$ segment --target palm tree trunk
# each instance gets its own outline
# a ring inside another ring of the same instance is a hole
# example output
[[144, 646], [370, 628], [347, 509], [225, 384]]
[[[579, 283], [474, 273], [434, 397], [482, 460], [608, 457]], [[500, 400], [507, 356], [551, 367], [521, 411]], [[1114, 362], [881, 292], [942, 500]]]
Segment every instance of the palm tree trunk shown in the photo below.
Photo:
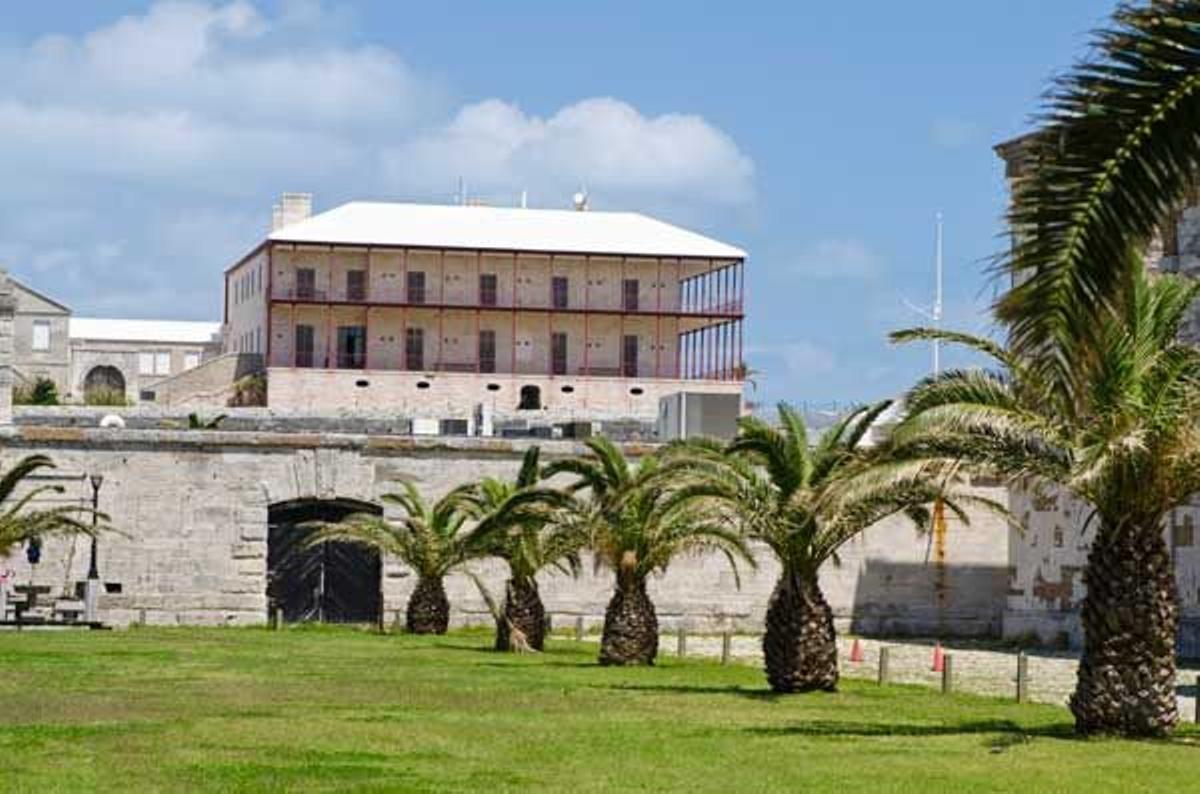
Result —
[[768, 606], [763, 646], [766, 674], [772, 690], [779, 693], [805, 692], [817, 690], [832, 691], [836, 689], [839, 677], [836, 641], [832, 611], [825, 599], [815, 576], [805, 576], [785, 569], [775, 587]]
[[506, 585], [506, 597], [502, 619], [497, 622], [496, 650], [503, 651], [513, 650], [510, 626], [522, 633], [529, 649], [540, 651], [544, 649], [545, 631], [545, 609], [540, 597], [536, 581], [532, 579], [509, 579]]
[[441, 577], [420, 577], [409, 599], [406, 612], [406, 631], [416, 634], [443, 634], [447, 631], [449, 619], [449, 604]]
[[646, 591], [645, 579], [629, 574], [619, 574], [615, 593], [607, 606], [598, 662], [603, 665], [653, 665], [657, 654], [658, 644], [658, 626], [655, 608]]
[[1154, 525], [1148, 529], [1103, 527], [1090, 551], [1085, 576], [1087, 591], [1080, 617], [1084, 632], [1084, 648], [1078, 672], [1077, 687], [1069, 703], [1079, 734], [1103, 733], [1130, 736], [1162, 736], [1174, 729], [1179, 717], [1175, 689], [1176, 665], [1175, 644], [1178, 621], [1178, 609], [1173, 562], [1162, 532]]

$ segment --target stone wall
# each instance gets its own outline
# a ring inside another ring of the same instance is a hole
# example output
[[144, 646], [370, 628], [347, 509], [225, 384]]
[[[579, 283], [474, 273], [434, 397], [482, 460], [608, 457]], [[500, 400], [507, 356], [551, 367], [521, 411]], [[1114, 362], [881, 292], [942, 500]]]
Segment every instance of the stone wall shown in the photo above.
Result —
[[[424, 439], [357, 435], [214, 431], [104, 430], [49, 426], [18, 426], [0, 439], [0, 468], [25, 454], [42, 451], [54, 457], [60, 474], [78, 475], [61, 499], [82, 505], [91, 499], [83, 474], [104, 474], [99, 503], [122, 533], [101, 539], [98, 566], [108, 591], [100, 599], [102, 619], [118, 625], [139, 621], [166, 624], [259, 624], [266, 620], [267, 517], [271, 504], [298, 499], [351, 499], [375, 503], [401, 479], [411, 480], [431, 499], [463, 482], [488, 475], [513, 476], [528, 442], [484, 439]], [[839, 622], [865, 632], [924, 634], [980, 634], [996, 632], [1008, 573], [1005, 529], [996, 519], [981, 517], [969, 529], [950, 523], [946, 566], [929, 563], [929, 542], [902, 521], [884, 521], [844, 548], [840, 566], [830, 565], [822, 577]], [[758, 569], [742, 569], [741, 588], [722, 557], [682, 558], [650, 583], [664, 626], [685, 622], [700, 631], [727, 627], [758, 631], [778, 569], [762, 552]], [[548, 608], [562, 620], [581, 615], [590, 623], [600, 623], [611, 589], [611, 574], [588, 567], [579, 579], [547, 575], [541, 584]], [[32, 572], [19, 551], [0, 563], [21, 581], [36, 580], [68, 593], [86, 573], [86, 540], [48, 542], [41, 564]], [[488, 623], [484, 602], [468, 577], [454, 576], [448, 583], [455, 623]], [[414, 581], [402, 564], [385, 560], [383, 588], [388, 620], [401, 614]], [[502, 593], [503, 566], [495, 562], [475, 565], [494, 593]], [[548, 458], [581, 452], [573, 442], [542, 442]], [[650, 448], [628, 445], [627, 452], [634, 456]]]

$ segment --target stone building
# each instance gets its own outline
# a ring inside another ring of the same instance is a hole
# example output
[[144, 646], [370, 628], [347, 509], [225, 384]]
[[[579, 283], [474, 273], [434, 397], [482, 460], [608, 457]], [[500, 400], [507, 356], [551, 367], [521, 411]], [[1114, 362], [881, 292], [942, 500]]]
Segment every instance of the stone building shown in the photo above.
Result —
[[61, 399], [79, 403], [100, 392], [122, 396], [131, 403], [155, 401], [157, 388], [167, 380], [180, 375], [221, 354], [220, 323], [110, 319], [74, 317], [71, 308], [7, 275], [14, 297], [12, 378], [16, 387], [28, 387], [41, 377], [54, 381]]
[[285, 194], [269, 236], [225, 272], [225, 350], [261, 354], [266, 361], [271, 407], [321, 409], [386, 407], [409, 415], [454, 416], [486, 404], [498, 415], [534, 412], [545, 418], [655, 418], [661, 397], [682, 391], [740, 395], [744, 375], [741, 361], [745, 253], [739, 249], [636, 213], [353, 202], [314, 216], [307, 194]]
[[[1078, 648], [1083, 642], [1078, 610], [1087, 591], [1082, 579], [1095, 527], [1086, 504], [1048, 488], [1039, 492], [1014, 489], [1010, 496], [1010, 506], [1022, 529], [1011, 531], [1009, 540], [1012, 577], [1004, 610], [1004, 636], [1013, 637], [1034, 634], [1047, 641], [1062, 641]], [[1175, 511], [1163, 529], [1174, 557], [1181, 616], [1178, 644], [1183, 655], [1200, 659], [1200, 547], [1194, 529], [1200, 519], [1200, 498], [1191, 507]], [[1200, 192], [1196, 193], [1172, 216], [1163, 223], [1160, 234], [1147, 251], [1147, 265], [1165, 271], [1195, 275], [1200, 273]], [[995, 151], [1006, 164], [1006, 177], [1011, 181], [1025, 175], [1034, 165], [1026, 155], [1029, 135], [999, 144]], [[1200, 306], [1183, 334], [1193, 341], [1200, 341]]]

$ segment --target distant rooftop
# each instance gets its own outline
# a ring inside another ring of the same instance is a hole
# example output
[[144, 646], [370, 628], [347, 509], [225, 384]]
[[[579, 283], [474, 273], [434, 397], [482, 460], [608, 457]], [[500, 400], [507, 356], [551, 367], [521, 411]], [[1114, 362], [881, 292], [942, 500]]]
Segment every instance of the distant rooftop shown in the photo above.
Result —
[[738, 248], [638, 213], [434, 205], [397, 203], [352, 202], [279, 228], [267, 238], [276, 242], [371, 245], [580, 254], [733, 259], [743, 259], [747, 254]]
[[69, 322], [69, 335], [71, 339], [83, 339], [97, 341], [130, 341], [187, 344], [208, 344], [220, 332], [221, 324], [217, 322], [200, 322], [116, 319], [72, 317]]

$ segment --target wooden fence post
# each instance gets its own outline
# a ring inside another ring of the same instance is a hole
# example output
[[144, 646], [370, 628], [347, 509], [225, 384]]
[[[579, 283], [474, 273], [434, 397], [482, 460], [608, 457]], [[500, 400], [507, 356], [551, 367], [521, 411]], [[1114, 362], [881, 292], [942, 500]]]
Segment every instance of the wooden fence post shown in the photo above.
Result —
[[890, 648], [886, 646], [881, 646], [879, 654], [878, 685], [888, 684], [889, 674]]
[[952, 690], [953, 672], [953, 654], [945, 654], [942, 675], [942, 694], [950, 694]]
[[575, 638], [576, 642], [582, 642], [584, 638], [584, 617], [581, 615], [576, 617], [575, 626]]
[[1028, 657], [1024, 651], [1018, 653], [1017, 662], [1016, 698], [1018, 703], [1024, 703], [1028, 701]]
[[722, 634], [721, 665], [727, 665], [730, 663], [731, 655], [731, 646], [732, 636], [731, 632], [727, 631]]
[[681, 624], [678, 630], [677, 639], [677, 656], [682, 659], [686, 656], [687, 648], [687, 639], [686, 628]]

